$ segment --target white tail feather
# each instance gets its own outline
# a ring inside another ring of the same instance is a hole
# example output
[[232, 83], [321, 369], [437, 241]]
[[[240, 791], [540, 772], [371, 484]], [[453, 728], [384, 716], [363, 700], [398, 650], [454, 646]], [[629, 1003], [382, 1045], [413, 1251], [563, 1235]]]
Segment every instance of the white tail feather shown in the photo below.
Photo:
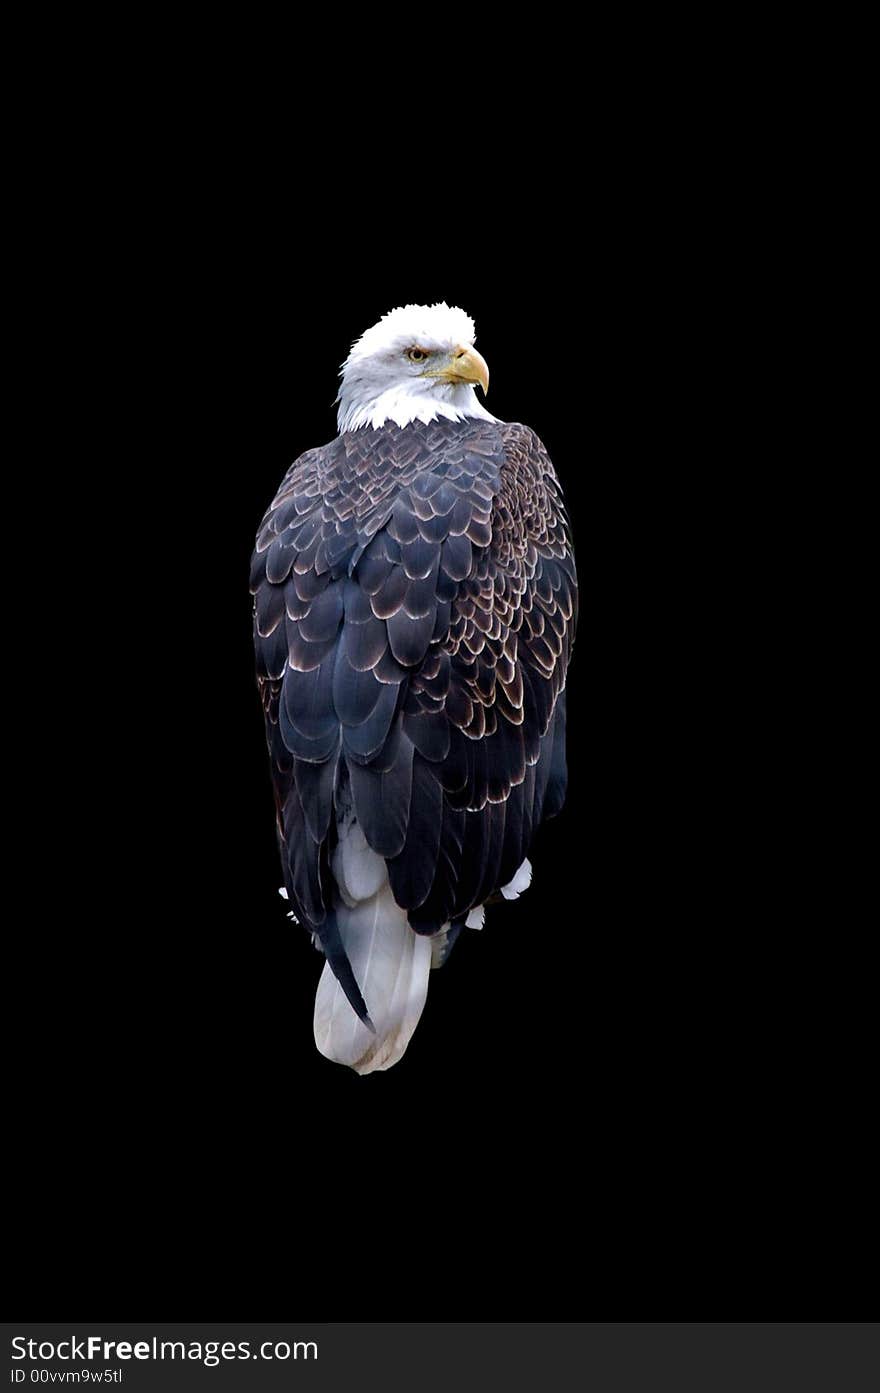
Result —
[[526, 857], [510, 882], [501, 888], [501, 894], [508, 900], [516, 899], [529, 887], [532, 877], [532, 867], [530, 862]]
[[342, 898], [335, 908], [341, 938], [376, 1031], [373, 1035], [357, 1017], [328, 964], [324, 966], [315, 1001], [314, 1032], [318, 1050], [329, 1059], [348, 1065], [361, 1074], [388, 1069], [401, 1058], [417, 1025], [426, 1000], [431, 958], [431, 939], [413, 932], [405, 913], [393, 899], [384, 861], [368, 847], [360, 829], [347, 813], [341, 821], [332, 868]]

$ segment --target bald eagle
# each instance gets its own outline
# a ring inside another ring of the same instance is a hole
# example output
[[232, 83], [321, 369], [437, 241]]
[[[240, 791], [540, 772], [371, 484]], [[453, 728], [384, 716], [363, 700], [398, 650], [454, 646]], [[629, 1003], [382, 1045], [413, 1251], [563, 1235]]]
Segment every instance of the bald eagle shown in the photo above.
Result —
[[357, 340], [341, 369], [337, 439], [296, 459], [260, 525], [251, 571], [257, 675], [265, 717], [286, 897], [326, 959], [315, 999], [314, 1036], [320, 1053], [363, 1074], [389, 1068], [401, 1058], [424, 1009], [430, 969], [443, 963], [463, 927], [482, 928], [486, 901], [515, 897], [530, 883], [529, 847], [538, 824], [560, 811], [566, 791], [565, 684], [576, 619], [576, 570], [561, 487], [542, 443], [527, 426], [495, 420], [476, 398], [475, 385], [488, 389], [489, 367], [474, 346], [474, 323], [462, 310], [441, 304], [395, 308]]

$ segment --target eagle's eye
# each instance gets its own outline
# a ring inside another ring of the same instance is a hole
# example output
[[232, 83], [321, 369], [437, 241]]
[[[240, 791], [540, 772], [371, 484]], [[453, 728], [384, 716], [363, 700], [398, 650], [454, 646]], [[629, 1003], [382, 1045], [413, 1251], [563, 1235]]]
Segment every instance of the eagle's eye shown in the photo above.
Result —
[[424, 350], [417, 347], [412, 347], [407, 351], [406, 355], [410, 362], [418, 364], [427, 360], [429, 354]]

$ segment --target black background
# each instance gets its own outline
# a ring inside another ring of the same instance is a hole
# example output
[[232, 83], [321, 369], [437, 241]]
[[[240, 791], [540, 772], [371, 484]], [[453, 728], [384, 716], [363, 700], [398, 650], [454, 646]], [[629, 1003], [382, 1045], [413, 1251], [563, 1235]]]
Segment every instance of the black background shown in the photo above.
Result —
[[[48, 779], [47, 862], [67, 856], [62, 898], [7, 950], [13, 1073], [13, 1207], [23, 1222], [20, 1288], [120, 1316], [132, 1310], [268, 1318], [296, 1310], [338, 1319], [614, 1317], [621, 1309], [658, 1315], [796, 1313], [817, 1296], [823, 1315], [855, 1315], [864, 1298], [854, 1269], [827, 1256], [855, 1219], [837, 1174], [834, 1203], [820, 1203], [835, 1147], [859, 1165], [859, 1120], [831, 1062], [813, 948], [768, 874], [773, 851], [749, 835], [761, 791], [740, 770], [759, 670], [729, 619], [728, 577], [714, 569], [734, 480], [693, 310], [682, 309], [652, 241], [608, 211], [601, 234], [540, 186], [541, 218], [511, 217], [503, 186], [477, 201], [464, 184], [446, 215], [372, 198], [326, 197], [315, 229], [301, 211], [263, 201], [242, 176], [235, 193], [172, 190], [119, 275], [126, 335], [106, 346], [120, 360], [100, 396], [112, 443], [107, 472], [85, 473], [82, 615], [57, 699], [75, 690], [83, 721], [53, 749], [63, 777]], [[321, 960], [283, 913], [262, 720], [253, 680], [247, 566], [258, 522], [292, 459], [335, 434], [336, 373], [352, 339], [394, 304], [442, 298], [469, 311], [492, 375], [489, 409], [537, 429], [553, 458], [570, 507], [580, 576], [581, 620], [569, 684], [569, 803], [534, 846], [534, 884], [520, 902], [491, 911], [482, 934], [468, 933], [431, 983], [426, 1013], [401, 1064], [364, 1080], [317, 1055], [310, 1020]]]

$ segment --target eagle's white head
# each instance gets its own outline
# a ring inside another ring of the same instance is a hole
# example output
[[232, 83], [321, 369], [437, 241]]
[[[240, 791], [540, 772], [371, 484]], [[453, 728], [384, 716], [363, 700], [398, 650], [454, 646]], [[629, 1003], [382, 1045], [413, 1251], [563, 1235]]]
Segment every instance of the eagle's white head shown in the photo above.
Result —
[[441, 303], [430, 306], [408, 305], [390, 311], [356, 340], [341, 370], [338, 423], [340, 433], [366, 426], [377, 428], [389, 420], [402, 427], [416, 420], [428, 423], [439, 418], [458, 420], [468, 417], [494, 420], [476, 398], [474, 384], [479, 383], [486, 393], [490, 374], [486, 362], [473, 346], [475, 331], [473, 321], [460, 309]]

